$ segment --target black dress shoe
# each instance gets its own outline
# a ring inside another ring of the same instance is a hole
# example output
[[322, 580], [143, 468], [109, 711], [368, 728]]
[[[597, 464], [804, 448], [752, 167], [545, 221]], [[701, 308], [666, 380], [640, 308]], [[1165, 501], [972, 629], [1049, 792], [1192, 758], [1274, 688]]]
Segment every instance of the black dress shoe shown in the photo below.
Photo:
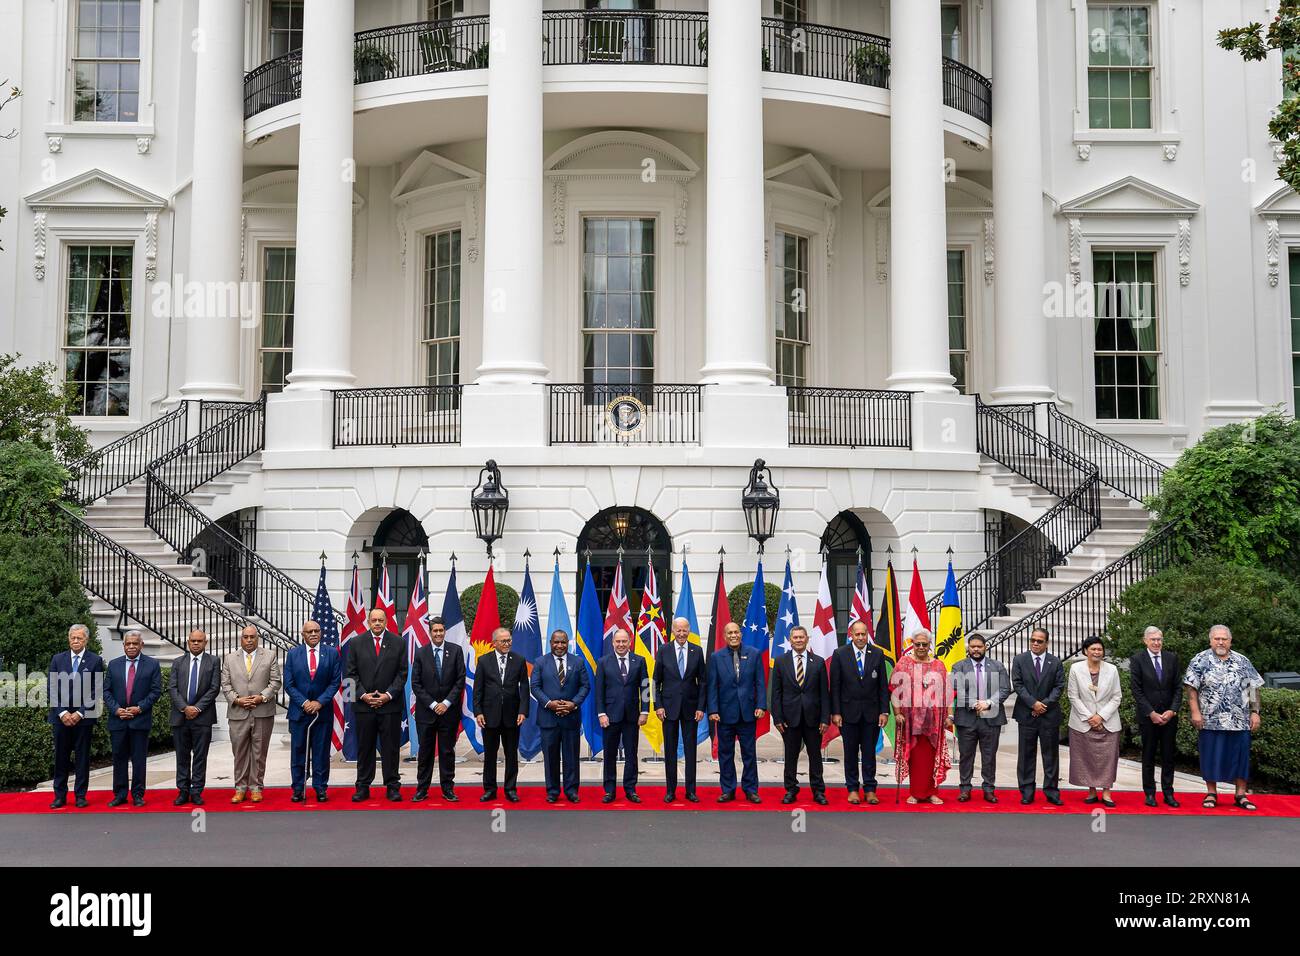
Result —
[[55, 797], [49, 805], [50, 809], [58, 809], [63, 808], [66, 804], [66, 797]]
[[957, 798], [958, 802], [966, 803], [971, 799], [971, 794], [969, 790], [962, 789], [959, 793]]
[[640, 804], [642, 801], [638, 794], [634, 792], [628, 793], [625, 792], [625, 796], [628, 801], [635, 804]]
[[984, 800], [988, 803], [994, 804], [998, 803], [998, 798], [995, 792], [986, 789], [983, 794]]
[[761, 799], [757, 792], [747, 792], [745, 796], [748, 801], [753, 804], [761, 804]]
[[363, 790], [356, 790], [351, 799], [353, 803], [357, 803], [364, 802], [370, 799], [370, 792], [368, 788]]
[[676, 801], [676, 796], [675, 792], [671, 791], [666, 791], [663, 800], [664, 804], [671, 804]]
[[[1096, 794], [1090, 795], [1084, 798], [1083, 802], [1086, 804], [1094, 804], [1098, 803], [1100, 798]], [[1050, 801], [1050, 797], [1048, 797], [1049, 803]]]
[[294, 792], [291, 796], [291, 802], [296, 803], [301, 803], [305, 801], [305, 797], [303, 793], [298, 792]]
[[688, 792], [686, 795], [686, 801], [693, 803], [699, 803], [700, 801], [698, 796], [693, 792]]
[[1062, 799], [1059, 794], [1046, 794], [1045, 797], [1048, 803], [1057, 806], [1062, 806], [1063, 804]]
[[422, 802], [427, 800], [428, 795], [427, 790], [422, 788], [416, 790], [415, 794], [413, 795], [412, 802]]
[[386, 791], [386, 799], [390, 802], [400, 802], [404, 799], [400, 790], [401, 789], [395, 788]]
[[203, 806], [205, 801], [201, 794], [192, 794], [190, 798], [190, 804], [197, 806]]
[[783, 796], [781, 800], [781, 804], [793, 804], [797, 799], [797, 793], [788, 790]]
[[141, 807], [145, 806], [145, 800], [143, 796], [137, 796], [132, 798], [132, 803], [134, 807]]
[[813, 794], [813, 801], [819, 805], [828, 805], [828, 800], [825, 794], [819, 792]]
[[328, 802], [328, 797], [326, 791], [318, 791], [316, 797], [317, 803], [323, 803]]
[[480, 802], [484, 802], [484, 803], [493, 801], [497, 799], [497, 793], [494, 789], [490, 791], [485, 791], [480, 797]]
[[88, 806], [88, 802], [86, 797], [82, 796], [76, 796], [74, 803], [75, 807], [80, 808], [84, 808]]
[[1145, 805], [1148, 807], [1157, 807], [1157, 802], [1156, 798], [1154, 794], [1145, 794]]
[[612, 803], [615, 799], [615, 794], [611, 793], [606, 793], [602, 798], [602, 803], [607, 804]]
[[1104, 807], [1113, 809], [1116, 805], [1112, 799], [1106, 798], [1102, 798], [1101, 802]]
[[549, 804], [556, 804], [558, 801], [558, 795], [552, 794], [546, 794], [546, 802]]
[[514, 803], [520, 802], [520, 798], [516, 790], [512, 789], [507, 789], [505, 792], [505, 797], [507, 801]]
[[181, 806], [187, 804], [189, 801], [189, 794], [185, 791], [179, 791], [173, 802], [173, 806]]
[[1179, 803], [1174, 794], [1170, 793], [1169, 794], [1165, 794], [1163, 798], [1166, 805], [1172, 808], [1179, 808]]
[[442, 790], [442, 797], [445, 802], [458, 802], [459, 799], [453, 790], [449, 788]]
[[565, 793], [565, 795], [567, 800], [571, 803], [575, 804], [579, 802], [579, 795], [577, 792]]
[[722, 792], [717, 799], [717, 803], [725, 803], [735, 801], [735, 792]]
[[1034, 801], [1034, 796], [1022, 796], [1020, 801], [1022, 805], [1031, 805]]
[[126, 804], [127, 800], [126, 795], [119, 795], [113, 797], [106, 805], [111, 808]]

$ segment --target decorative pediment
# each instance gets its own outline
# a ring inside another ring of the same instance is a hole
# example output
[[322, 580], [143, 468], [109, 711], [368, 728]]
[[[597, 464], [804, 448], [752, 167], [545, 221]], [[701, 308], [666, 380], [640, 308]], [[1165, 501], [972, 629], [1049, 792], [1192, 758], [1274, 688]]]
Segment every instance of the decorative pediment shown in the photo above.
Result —
[[699, 166], [684, 151], [662, 139], [645, 133], [625, 130], [607, 130], [586, 135], [569, 142], [547, 158], [544, 168], [548, 177], [569, 179], [580, 178], [614, 179], [633, 177], [640, 179], [653, 170], [654, 180], [689, 181], [699, 172]]
[[478, 189], [483, 181], [482, 173], [445, 158], [426, 149], [415, 159], [398, 180], [390, 194], [394, 204], [405, 205], [423, 198], [459, 189]]
[[1068, 218], [1095, 216], [1161, 216], [1187, 218], [1200, 211], [1200, 204], [1133, 176], [1129, 176], [1061, 204], [1057, 213]]
[[137, 210], [157, 212], [168, 206], [166, 199], [95, 168], [29, 195], [24, 201], [36, 211], [60, 210], [105, 211]]
[[1300, 217], [1300, 196], [1289, 184], [1284, 184], [1256, 207], [1256, 213], [1264, 219], [1283, 219]]
[[[993, 206], [993, 198], [991, 190], [972, 180], [959, 177], [945, 183], [945, 208], [948, 215], [963, 215], [988, 216], [992, 214]], [[870, 199], [867, 203], [867, 210], [871, 215], [879, 217], [889, 217], [892, 199], [891, 187], [886, 187]]]
[[838, 206], [842, 197], [833, 179], [822, 164], [809, 152], [794, 159], [765, 171], [765, 181], [776, 188], [808, 198], [814, 198], [827, 205]]
[[[266, 173], [244, 182], [242, 190], [242, 207], [245, 212], [296, 212], [298, 192], [298, 172], [295, 168]], [[354, 216], [365, 206], [365, 199], [354, 190], [352, 194], [352, 210]]]
[[1300, 197], [1290, 185], [1284, 184], [1254, 208], [1256, 212], [1265, 222], [1265, 258], [1270, 286], [1276, 287], [1280, 281], [1283, 222], [1289, 235], [1300, 223], [1295, 222], [1300, 218]]

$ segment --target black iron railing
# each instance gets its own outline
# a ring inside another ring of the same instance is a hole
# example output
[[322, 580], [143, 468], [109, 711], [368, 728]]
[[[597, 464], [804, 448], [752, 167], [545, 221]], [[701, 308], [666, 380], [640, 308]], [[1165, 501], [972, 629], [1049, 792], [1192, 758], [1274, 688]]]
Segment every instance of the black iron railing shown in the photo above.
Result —
[[[180, 495], [188, 494], [234, 465], [264, 448], [266, 396], [264, 392], [259, 399], [224, 415], [218, 422], [172, 450], [160, 456], [146, 467], [146, 472], [159, 478], [165, 486]], [[146, 520], [151, 515], [147, 497]]]
[[549, 444], [697, 444], [700, 440], [700, 386], [673, 384], [618, 385], [548, 384]]
[[244, 119], [286, 102], [297, 100], [301, 95], [302, 55], [300, 50], [296, 50], [262, 64], [245, 75], [244, 82]]
[[[189, 632], [194, 629], [202, 629], [208, 636], [207, 651], [218, 656], [229, 654], [240, 647], [239, 632], [250, 622], [234, 611], [151, 564], [89, 525], [66, 507], [64, 513], [69, 553], [78, 568], [83, 586], [133, 621], [179, 648], [185, 648]], [[291, 645], [275, 634], [263, 631], [262, 647], [275, 652], [283, 669], [284, 658]]]
[[1167, 467], [1134, 449], [1060, 412], [1054, 402], [1047, 405], [1048, 433], [1051, 441], [1098, 465], [1101, 482], [1139, 502], [1159, 492]]
[[1093, 634], [1102, 635], [1106, 630], [1110, 613], [1129, 586], [1173, 564], [1176, 558], [1171, 524], [1166, 525], [1150, 535], [1135, 548], [1093, 575], [1056, 597], [1028, 619], [1009, 624], [988, 638], [988, 651], [1005, 661], [1028, 649], [1028, 639], [1034, 627], [1043, 626], [1049, 631], [1049, 650], [1064, 659], [1078, 654], [1084, 639]]
[[992, 124], [992, 85], [990, 80], [964, 64], [945, 56], [943, 63], [943, 89], [944, 105], [965, 113], [987, 124]]
[[764, 16], [762, 25], [763, 51], [762, 56], [763, 70], [849, 82], [885, 89], [889, 88], [890, 67], [889, 38], [846, 29]]
[[332, 394], [333, 412], [333, 447], [457, 444], [460, 440], [462, 385], [441, 385], [436, 386], [385, 387], [335, 390]]
[[788, 441], [791, 446], [874, 447], [912, 448], [912, 393], [883, 390], [786, 386], [788, 401]]
[[433, 21], [422, 21], [364, 31], [355, 34], [354, 63], [357, 83], [427, 74], [487, 68], [490, 31], [488, 15], [476, 15]]
[[606, 63], [705, 66], [707, 54], [707, 12], [643, 10], [629, 11], [598, 9], [589, 10], [545, 11], [543, 15], [543, 64], [548, 65], [566, 65]]
[[[956, 581], [963, 614], [963, 624], [967, 632], [983, 626], [989, 619], [1008, 613], [1009, 605], [1022, 602], [1026, 591], [1032, 590], [1070, 555], [1087, 537], [1100, 527], [1100, 486], [1097, 468], [1060, 446], [1042, 438], [1018, 420], [1003, 413], [1001, 406], [987, 406], [976, 396], [978, 451], [1060, 496], [1061, 500], [1041, 517]], [[927, 603], [932, 622], [937, 622], [942, 599], [941, 593]]]
[[67, 498], [75, 503], [86, 506], [141, 477], [150, 463], [186, 441], [189, 403], [183, 401], [169, 413], [119, 438], [69, 467], [73, 476], [66, 489]]

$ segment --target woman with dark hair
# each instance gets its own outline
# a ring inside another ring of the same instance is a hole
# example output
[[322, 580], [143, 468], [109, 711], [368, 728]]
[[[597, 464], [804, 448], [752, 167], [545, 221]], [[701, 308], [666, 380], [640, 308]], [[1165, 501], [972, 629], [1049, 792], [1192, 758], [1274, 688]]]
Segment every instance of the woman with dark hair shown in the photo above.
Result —
[[1104, 644], [1100, 637], [1094, 635], [1084, 641], [1085, 660], [1072, 666], [1069, 671], [1067, 692], [1070, 702], [1069, 733], [1069, 781], [1072, 786], [1088, 787], [1089, 793], [1084, 802], [1091, 804], [1100, 802], [1107, 807], [1115, 807], [1109, 791], [1116, 778], [1119, 755], [1121, 723], [1119, 713], [1122, 691], [1118, 668], [1104, 660]]

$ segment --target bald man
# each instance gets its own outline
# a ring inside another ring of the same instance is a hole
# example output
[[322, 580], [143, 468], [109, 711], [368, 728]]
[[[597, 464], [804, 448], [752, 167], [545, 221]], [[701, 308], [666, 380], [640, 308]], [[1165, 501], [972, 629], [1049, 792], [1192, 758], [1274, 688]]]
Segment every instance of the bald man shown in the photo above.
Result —
[[660, 647], [656, 654], [653, 682], [656, 713], [663, 725], [666, 786], [664, 803], [675, 803], [678, 776], [677, 763], [678, 742], [680, 738], [685, 761], [685, 796], [687, 801], [697, 804], [696, 787], [696, 753], [699, 723], [703, 718], [706, 689], [705, 662], [701, 645], [690, 642], [690, 622], [682, 616], [673, 619], [671, 640]]
[[497, 798], [497, 753], [503, 742], [505, 749], [505, 796], [509, 802], [518, 802], [517, 783], [519, 729], [529, 713], [530, 690], [528, 670], [524, 657], [512, 650], [512, 635], [509, 629], [499, 626], [493, 633], [493, 650], [479, 657], [476, 666], [472, 702], [476, 723], [482, 731], [484, 750], [483, 792], [479, 800], [486, 803]]
[[344, 675], [345, 685], [351, 688], [354, 696], [353, 717], [357, 743], [357, 771], [353, 803], [368, 800], [375, 773], [375, 751], [378, 743], [387, 800], [399, 803], [402, 799], [400, 784], [400, 740], [408, 662], [405, 644], [397, 635], [387, 630], [387, 615], [381, 608], [371, 610], [368, 619], [369, 633], [353, 637], [349, 642]]

